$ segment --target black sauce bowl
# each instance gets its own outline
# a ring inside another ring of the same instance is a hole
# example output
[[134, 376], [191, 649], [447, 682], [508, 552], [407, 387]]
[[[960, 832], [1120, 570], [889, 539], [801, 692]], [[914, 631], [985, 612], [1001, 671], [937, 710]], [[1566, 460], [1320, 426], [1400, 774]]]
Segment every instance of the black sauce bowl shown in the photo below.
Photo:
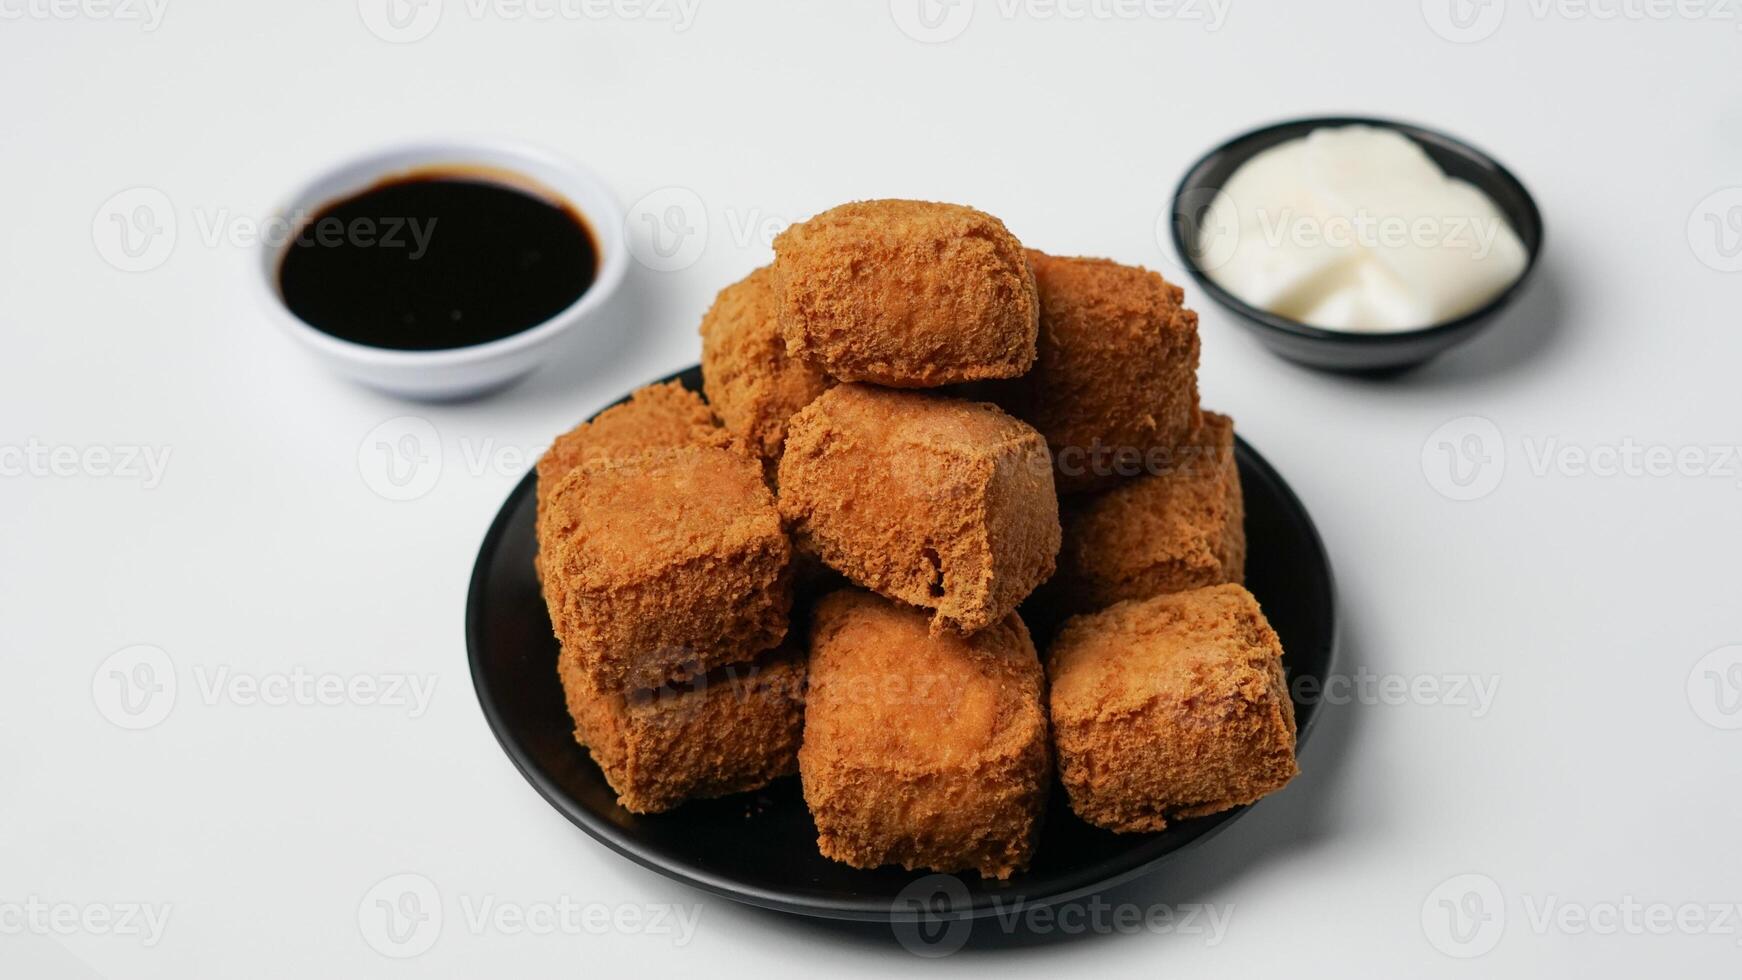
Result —
[[[1486, 330], [1522, 293], [1538, 262], [1544, 235], [1542, 219], [1532, 195], [1513, 174], [1487, 153], [1441, 132], [1406, 123], [1376, 118], [1342, 116], [1305, 118], [1270, 125], [1239, 135], [1210, 151], [1188, 169], [1173, 196], [1171, 234], [1182, 263], [1201, 289], [1234, 314], [1266, 347], [1279, 356], [1315, 368], [1354, 373], [1391, 374], [1419, 365]], [[1385, 333], [1365, 333], [1327, 329], [1298, 322], [1244, 302], [1211, 280], [1199, 264], [1196, 242], [1205, 215], [1218, 192], [1238, 167], [1261, 151], [1322, 127], [1364, 125], [1396, 131], [1418, 144], [1448, 176], [1467, 181], [1492, 199], [1526, 248], [1527, 265], [1514, 282], [1482, 306], [1455, 319], [1416, 329]]]

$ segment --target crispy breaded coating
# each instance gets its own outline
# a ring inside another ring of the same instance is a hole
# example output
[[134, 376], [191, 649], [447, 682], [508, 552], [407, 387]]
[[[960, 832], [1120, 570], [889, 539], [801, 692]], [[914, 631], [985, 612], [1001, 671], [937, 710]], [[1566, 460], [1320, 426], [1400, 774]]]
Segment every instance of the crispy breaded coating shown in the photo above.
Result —
[[799, 762], [804, 795], [819, 831], [818, 847], [826, 857], [863, 869], [891, 864], [949, 872], [973, 869], [988, 877], [1005, 878], [1028, 864], [1051, 779], [1042, 696], [1043, 674], [1024, 623], [1014, 614], [971, 637], [932, 634], [919, 611], [852, 588], [823, 598], [812, 622], [810, 683]]
[[805, 658], [799, 645], [787, 644], [747, 664], [725, 667], [690, 684], [628, 693], [608, 693], [594, 685], [575, 654], [565, 650], [557, 665], [578, 742], [587, 747], [624, 808], [639, 814], [668, 810], [687, 799], [712, 797], [758, 789], [774, 779], [796, 772], [803, 717]]
[[1024, 374], [1035, 361], [1037, 306], [1034, 278], [1019, 242], [997, 218], [965, 206], [905, 200], [872, 200], [841, 205], [790, 227], [775, 239], [774, 275], [781, 298], [781, 325], [789, 352], [814, 363], [834, 378], [899, 387], [926, 387]]
[[1052, 574], [1060, 541], [1057, 503], [1044, 441], [1032, 428], [990, 404], [853, 384], [833, 387], [793, 418], [779, 472], [780, 508], [801, 546], [856, 583], [906, 603], [935, 610], [932, 628], [972, 633], [1005, 619], [1032, 590]]
[[1057, 574], [1046, 588], [1068, 612], [1092, 611], [1123, 600], [1191, 590], [1217, 584], [1243, 582], [1246, 548], [1242, 491], [1234, 451], [1233, 421], [1227, 416], [1204, 411], [1202, 425], [1189, 444], [1170, 453], [1163, 471], [1129, 481], [1101, 495], [1067, 501], [1062, 507], [1063, 541]]
[[700, 396], [675, 381], [639, 388], [625, 403], [609, 408], [557, 438], [537, 462], [536, 498], [538, 515], [542, 517], [551, 491], [564, 476], [584, 463], [688, 445], [721, 445], [726, 438], [709, 407]]
[[1239, 585], [1227, 584], [1127, 603], [1067, 621], [1048, 652], [1049, 711], [1061, 779], [1076, 813], [1090, 824], [1120, 832], [1163, 830], [1169, 819], [1206, 815], [1249, 803], [1281, 788], [1297, 774], [1293, 707], [1281, 662], [1282, 646], [1252, 595]]
[[683, 447], [662, 452], [585, 464], [565, 477], [552, 492], [541, 526], [546, 599], [556, 635], [596, 686], [609, 691], [655, 687], [748, 659], [778, 644], [785, 635], [791, 601], [790, 546], [758, 462], [745, 454], [719, 447]]
[[1059, 493], [1066, 494], [1108, 487], [1143, 472], [1153, 450], [1182, 445], [1198, 423], [1197, 371], [1200, 347], [1196, 313], [1182, 306], [1183, 291], [1153, 271], [1094, 258], [1061, 258], [1030, 250], [1040, 301], [1038, 355], [1033, 371], [1009, 387], [1008, 407], [1044, 434], [1054, 455]]
[[822, 372], [799, 358], [789, 356], [779, 325], [779, 305], [770, 268], [763, 267], [720, 292], [701, 322], [703, 379], [706, 396], [728, 429], [763, 460], [777, 463], [784, 443], [789, 419], [831, 384]]

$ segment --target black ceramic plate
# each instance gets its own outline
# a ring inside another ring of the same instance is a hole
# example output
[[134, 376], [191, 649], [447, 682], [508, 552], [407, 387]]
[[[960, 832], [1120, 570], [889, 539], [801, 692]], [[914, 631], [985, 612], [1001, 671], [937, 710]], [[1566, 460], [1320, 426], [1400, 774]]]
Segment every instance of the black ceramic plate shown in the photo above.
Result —
[[[534, 475], [529, 473], [510, 495], [483, 541], [471, 581], [466, 624], [472, 675], [483, 712], [505, 751], [533, 786], [564, 815], [600, 842], [648, 868], [716, 894], [768, 908], [823, 917], [882, 921], [903, 917], [900, 892], [925, 874], [890, 868], [862, 872], [823, 858], [816, 849], [814, 828], [794, 776], [759, 792], [687, 804], [669, 813], [647, 816], [625, 812], [584, 750], [575, 743], [555, 669], [557, 648], [534, 574]], [[1312, 676], [1322, 682], [1330, 669], [1335, 643], [1332, 579], [1325, 551], [1307, 514], [1282, 479], [1243, 441], [1236, 454], [1244, 487], [1249, 547], [1247, 581], [1282, 639], [1290, 677]], [[1210, 835], [1244, 812], [1244, 808], [1176, 823], [1163, 833], [1118, 836], [1078, 821], [1055, 785], [1034, 860], [1028, 870], [1002, 883], [967, 874], [950, 910], [928, 905], [929, 914], [980, 916], [1021, 899], [1026, 908], [1086, 896], [1148, 871], [1167, 856]], [[1303, 744], [1316, 718], [1317, 704], [1298, 700], [1294, 710]], [[693, 368], [674, 376], [699, 391], [700, 369]]]

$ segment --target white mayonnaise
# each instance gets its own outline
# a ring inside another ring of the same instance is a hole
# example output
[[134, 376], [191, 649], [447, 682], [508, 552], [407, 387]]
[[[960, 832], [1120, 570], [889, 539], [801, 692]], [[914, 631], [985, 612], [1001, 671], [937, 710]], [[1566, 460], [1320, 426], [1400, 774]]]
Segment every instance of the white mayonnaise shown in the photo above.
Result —
[[1199, 263], [1212, 280], [1245, 302], [1300, 322], [1331, 329], [1377, 332], [1413, 329], [1449, 321], [1484, 304], [1522, 275], [1527, 259], [1525, 248], [1492, 200], [1469, 183], [1448, 178], [1417, 144], [1393, 130], [1357, 125], [1322, 129], [1258, 153], [1236, 170], [1210, 207], [1199, 237]]

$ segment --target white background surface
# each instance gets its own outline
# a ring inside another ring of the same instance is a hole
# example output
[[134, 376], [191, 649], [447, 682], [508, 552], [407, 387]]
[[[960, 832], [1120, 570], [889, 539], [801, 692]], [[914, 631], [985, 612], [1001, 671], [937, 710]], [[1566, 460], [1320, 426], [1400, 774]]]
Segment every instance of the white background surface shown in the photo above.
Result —
[[[1513, 3], [1470, 44], [1436, 35], [1437, 6], [1233, 1], [1218, 29], [1187, 16], [1111, 19], [982, 2], [958, 37], [925, 45], [902, 33], [888, 3], [702, 3], [688, 29], [646, 16], [543, 20], [450, 0], [431, 34], [406, 44], [375, 36], [352, 0], [283, 3], [170, 0], [158, 25], [1, 0], [0, 445], [146, 447], [171, 454], [161, 480], [30, 471], [0, 481], [0, 975], [19, 977], [529, 976], [882, 974], [894, 969], [1024, 976], [1099, 969], [1116, 975], [1735, 976], [1742, 918], [1652, 935], [1643, 910], [1612, 924], [1604, 911], [1630, 901], [1670, 911], [1742, 902], [1742, 730], [1742, 677], [1706, 655], [1741, 640], [1742, 468], [1718, 449], [1742, 442], [1741, 273], [1720, 271], [1742, 227], [1742, 22], [1723, 6], [1706, 19]], [[1487, 711], [1429, 696], [1329, 707], [1295, 784], [1206, 845], [1109, 899], [1140, 906], [1210, 903], [1233, 912], [1223, 934], [1004, 935], [997, 925], [953, 958], [917, 960], [882, 931], [832, 928], [708, 899], [606, 853], [539, 800], [496, 747], [469, 688], [461, 630], [465, 584], [480, 537], [504, 496], [548, 438], [633, 386], [697, 360], [696, 322], [715, 290], [770, 257], [759, 230], [861, 196], [963, 200], [1000, 215], [1030, 245], [1171, 269], [1153, 228], [1183, 167], [1215, 142], [1262, 121], [1329, 110], [1392, 114], [1443, 128], [1496, 152], [1537, 194], [1549, 228], [1547, 260], [1523, 306], [1491, 335], [1411, 377], [1377, 384], [1311, 373], [1271, 359], [1218, 308], [1203, 306], [1203, 391], [1290, 480], [1321, 526], [1339, 577], [1346, 671], [1499, 685]], [[700, 259], [675, 273], [636, 267], [615, 311], [620, 329], [495, 398], [460, 406], [409, 406], [333, 380], [267, 325], [245, 289], [246, 251], [208, 230], [238, 231], [318, 166], [385, 141], [453, 131], [526, 137], [594, 166], [629, 204], [662, 187], [689, 187], [704, 203], [708, 233]], [[563, 900], [628, 908], [701, 905], [693, 937], [625, 930], [532, 936], [467, 921], [484, 902], [525, 909]], [[266, 705], [203, 690], [216, 677], [279, 678], [295, 673], [434, 681], [426, 712], [380, 704]], [[371, 949], [357, 916], [376, 883], [401, 872], [426, 876], [446, 914], [428, 951], [397, 962]], [[412, 414], [437, 429], [440, 465], [419, 500], [388, 501], [361, 474], [358, 452], [378, 424]], [[154, 270], [129, 274], [106, 263], [105, 201], [131, 187], [157, 188], [174, 205], [175, 247]], [[160, 725], [127, 732], [101, 711], [107, 657], [136, 643], [162, 648], [179, 689]], [[1450, 500], [1436, 429], [1471, 415], [1494, 422], [1505, 467], [1482, 499]], [[1689, 449], [1723, 473], [1604, 476], [1534, 460], [1545, 448], [1625, 446]], [[135, 902], [171, 906], [159, 941], [20, 920], [32, 898], [96, 914]], [[1441, 898], [1462, 896], [1466, 874], [1485, 875], [1498, 941], [1448, 942]], [[1701, 210], [1734, 224], [1721, 243]]]

